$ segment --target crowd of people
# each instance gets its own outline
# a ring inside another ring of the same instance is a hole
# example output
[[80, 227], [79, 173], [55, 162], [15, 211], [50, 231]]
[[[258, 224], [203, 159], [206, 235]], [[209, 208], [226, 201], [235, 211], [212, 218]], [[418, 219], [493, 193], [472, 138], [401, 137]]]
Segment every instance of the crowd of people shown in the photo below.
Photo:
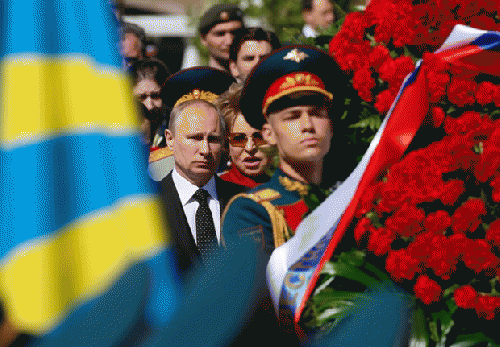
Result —
[[[184, 284], [195, 274], [209, 267], [211, 257], [221, 252], [231, 252], [234, 245], [248, 244], [258, 249], [262, 264], [266, 264], [273, 250], [292, 238], [299, 223], [312, 210], [305, 201], [307, 195], [313, 193], [319, 199], [326, 199], [328, 187], [322, 185], [323, 161], [336, 134], [331, 119], [335, 116], [335, 104], [341, 101], [333, 86], [343, 76], [330, 55], [314, 47], [295, 45], [282, 46], [274, 33], [259, 27], [245, 27], [242, 10], [233, 5], [217, 4], [202, 15], [198, 28], [201, 42], [209, 52], [208, 66], [185, 69], [172, 74], [163, 62], [153, 57], [145, 57], [143, 50], [144, 31], [138, 26], [124, 23], [121, 32], [121, 49], [124, 69], [131, 73], [133, 84], [133, 91], [142, 111], [141, 128], [143, 141], [151, 162], [169, 161], [171, 166], [156, 166], [155, 178], [164, 203], [178, 271]], [[253, 338], [259, 343], [262, 330], [294, 345], [299, 343], [297, 336], [279, 325], [262, 275], [262, 294], [255, 306], [255, 316], [246, 328], [245, 345]], [[303, 35], [309, 37], [330, 25], [334, 19], [332, 4], [327, 0], [302, 1], [305, 24]]]

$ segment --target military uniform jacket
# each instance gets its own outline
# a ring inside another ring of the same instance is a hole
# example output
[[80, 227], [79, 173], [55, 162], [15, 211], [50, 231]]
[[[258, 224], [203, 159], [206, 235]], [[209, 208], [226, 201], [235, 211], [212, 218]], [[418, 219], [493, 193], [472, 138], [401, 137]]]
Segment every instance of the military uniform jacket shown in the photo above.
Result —
[[277, 169], [270, 181], [248, 191], [233, 197], [228, 204], [222, 218], [222, 231], [226, 240], [250, 242], [256, 242], [260, 244], [263, 251], [268, 255], [276, 248], [292, 237], [297, 227], [309, 210], [302, 197], [307, 194], [307, 185], [294, 180], [285, 174], [281, 169]]

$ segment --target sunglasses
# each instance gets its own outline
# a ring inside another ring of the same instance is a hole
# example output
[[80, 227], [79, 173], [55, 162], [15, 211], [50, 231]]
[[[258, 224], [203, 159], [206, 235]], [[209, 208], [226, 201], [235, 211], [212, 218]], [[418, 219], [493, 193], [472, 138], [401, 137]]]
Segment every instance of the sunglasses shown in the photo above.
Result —
[[258, 147], [261, 146], [266, 145], [267, 143], [260, 132], [254, 132], [254, 133], [249, 136], [248, 136], [244, 133], [231, 133], [229, 137], [229, 142], [232, 146], [236, 147], [240, 147], [242, 148], [246, 147], [247, 143], [248, 142], [250, 137], [252, 138], [254, 145]]

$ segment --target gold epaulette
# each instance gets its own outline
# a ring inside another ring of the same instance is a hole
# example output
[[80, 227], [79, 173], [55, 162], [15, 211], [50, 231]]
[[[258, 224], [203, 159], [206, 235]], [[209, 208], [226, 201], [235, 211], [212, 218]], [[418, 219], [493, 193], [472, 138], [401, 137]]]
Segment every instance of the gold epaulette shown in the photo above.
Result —
[[293, 180], [287, 177], [281, 176], [279, 178], [279, 182], [284, 186], [286, 190], [291, 191], [295, 191], [299, 192], [300, 195], [303, 196], [308, 194], [309, 187], [305, 184], [301, 182]]
[[284, 217], [283, 211], [277, 208], [270, 202], [281, 197], [281, 194], [275, 190], [269, 188], [265, 188], [252, 193], [243, 193], [235, 195], [227, 204], [220, 223], [222, 224], [227, 211], [233, 201], [238, 198], [246, 198], [255, 202], [264, 207], [269, 215], [273, 231], [274, 243], [276, 248], [286, 242], [291, 236], [289, 229]]
[[150, 152], [149, 161], [150, 163], [153, 162], [160, 160], [173, 155], [173, 151], [168, 147], [163, 147], [165, 148], [160, 148], [152, 152]]

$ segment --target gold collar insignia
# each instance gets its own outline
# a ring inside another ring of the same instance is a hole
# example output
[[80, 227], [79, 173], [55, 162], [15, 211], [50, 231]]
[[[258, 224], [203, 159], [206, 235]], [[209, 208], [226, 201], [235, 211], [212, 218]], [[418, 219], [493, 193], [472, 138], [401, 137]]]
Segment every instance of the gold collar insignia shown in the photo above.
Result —
[[308, 193], [308, 186], [305, 184], [298, 181], [292, 180], [288, 177], [280, 176], [279, 178], [279, 182], [284, 186], [286, 190], [291, 191], [298, 191], [301, 196], [307, 195]]

